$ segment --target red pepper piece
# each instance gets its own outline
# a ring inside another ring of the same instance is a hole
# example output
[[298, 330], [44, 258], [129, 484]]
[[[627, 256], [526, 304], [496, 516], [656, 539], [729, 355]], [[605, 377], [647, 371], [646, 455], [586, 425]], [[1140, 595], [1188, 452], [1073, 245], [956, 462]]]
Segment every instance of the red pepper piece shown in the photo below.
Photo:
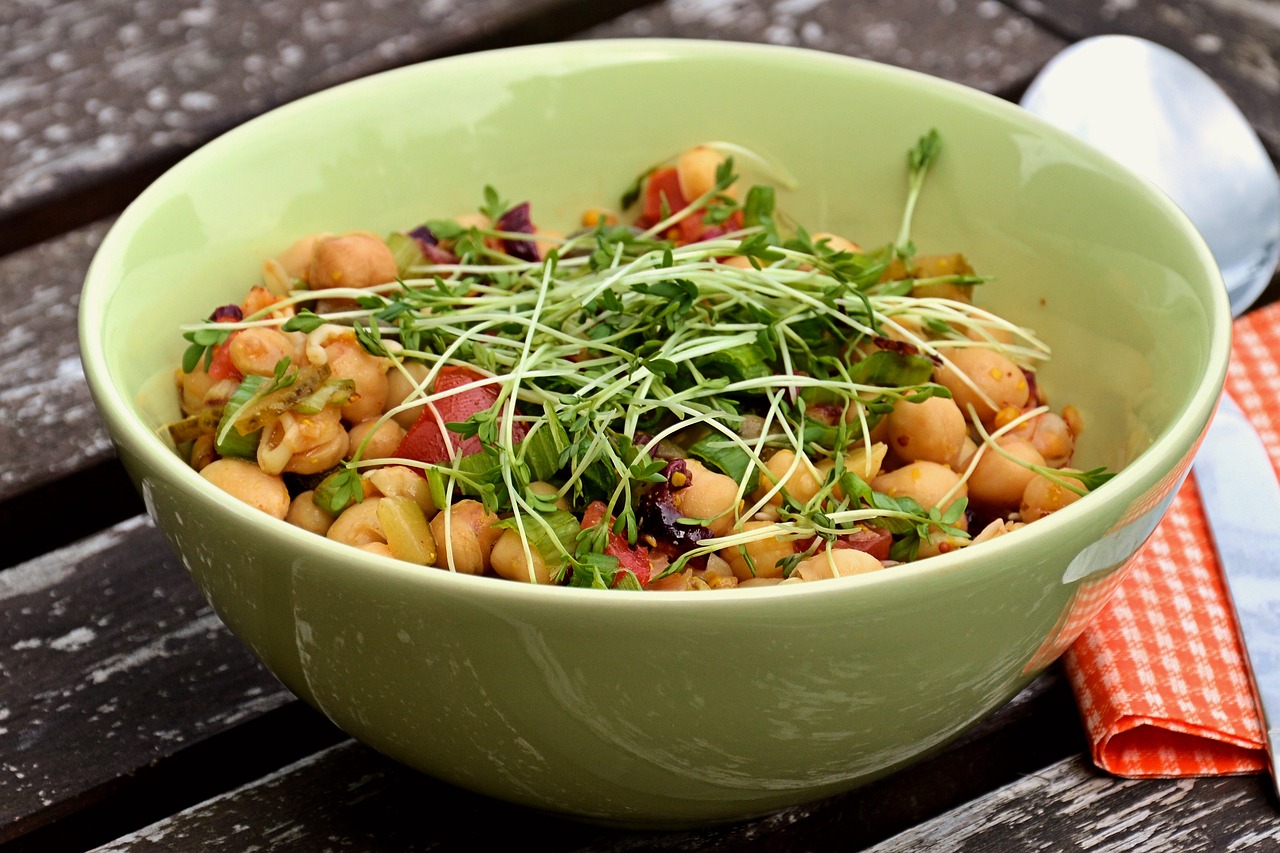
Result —
[[888, 560], [892, 542], [892, 535], [888, 530], [876, 526], [868, 525], [860, 527], [856, 532], [839, 536], [834, 543], [834, 548], [846, 548], [864, 551], [881, 561]]
[[642, 213], [643, 221], [646, 228], [664, 219], [664, 199], [666, 216], [684, 209], [688, 204], [680, 189], [677, 171], [673, 166], [657, 170], [650, 175], [646, 184]]
[[[641, 585], [648, 584], [651, 574], [651, 566], [648, 554], [648, 548], [641, 546], [631, 546], [623, 535], [609, 531], [605, 555], [616, 557], [619, 561], [619, 568], [627, 570], [634, 574]], [[606, 505], [601, 501], [593, 501], [585, 510], [581, 524], [582, 529], [593, 527], [601, 523], [605, 516]], [[611, 526], [614, 520], [611, 516], [608, 522]]]
[[[453, 448], [460, 446], [462, 456], [478, 453], [483, 447], [477, 436], [463, 437], [449, 430], [447, 438], [440, 425], [465, 421], [474, 414], [492, 408], [501, 392], [496, 384], [486, 384], [473, 387], [440, 399], [424, 407], [417, 420], [409, 430], [397, 449], [396, 456], [433, 464], [448, 462], [453, 458]], [[438, 373], [431, 393], [436, 394], [481, 382], [486, 377], [466, 367], [443, 366]], [[513, 425], [514, 440], [519, 442], [527, 431], [524, 425], [518, 422]]]
[[235, 366], [231, 358], [229, 346], [231, 340], [239, 331], [231, 333], [227, 340], [212, 347], [207, 372], [211, 379], [218, 381], [232, 379], [238, 383], [243, 379], [243, 375]]

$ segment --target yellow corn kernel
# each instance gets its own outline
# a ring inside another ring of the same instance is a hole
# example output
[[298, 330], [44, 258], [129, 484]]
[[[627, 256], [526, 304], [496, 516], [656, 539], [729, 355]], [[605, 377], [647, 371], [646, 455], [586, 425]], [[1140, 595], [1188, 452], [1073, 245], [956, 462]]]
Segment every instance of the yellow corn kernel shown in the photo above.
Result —
[[594, 228], [603, 223], [610, 226], [617, 224], [617, 217], [608, 211], [600, 208], [591, 208], [583, 212], [580, 222], [583, 227], [590, 228]]
[[1016, 407], [1008, 406], [999, 410], [996, 414], [993, 422], [994, 427], [998, 429], [1010, 423], [1017, 418], [1021, 416], [1022, 410]]

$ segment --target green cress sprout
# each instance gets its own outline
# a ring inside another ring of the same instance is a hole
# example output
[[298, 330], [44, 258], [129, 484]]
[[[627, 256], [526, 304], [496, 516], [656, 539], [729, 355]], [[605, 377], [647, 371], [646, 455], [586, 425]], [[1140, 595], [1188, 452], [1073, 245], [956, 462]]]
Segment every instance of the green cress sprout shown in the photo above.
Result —
[[[606, 536], [572, 531], [553, 501], [563, 497], [578, 516], [591, 501], [603, 501], [615, 533], [637, 542], [636, 504], [645, 488], [663, 480], [659, 448], [674, 441], [698, 461], [737, 480], [747, 519], [767, 504], [752, 497], [768, 456], [780, 449], [836, 463], [821, 490], [804, 504], [786, 498], [775, 526], [710, 538], [672, 562], [666, 571], [680, 571], [690, 558], [768, 536], [811, 542], [809, 552], [868, 523], [894, 533], [893, 558], [908, 560], [932, 530], [955, 536], [965, 502], [957, 501], [945, 512], [878, 493], [843, 464], [844, 454], [901, 400], [920, 401], [949, 392], [930, 378], [950, 346], [973, 345], [959, 329], [978, 330], [990, 345], [1020, 366], [1031, 367], [1048, 356], [1048, 348], [1030, 332], [967, 302], [910, 296], [910, 285], [883, 279], [889, 260], [911, 254], [910, 223], [926, 175], [942, 151], [939, 134], [931, 130], [910, 150], [905, 210], [896, 242], [869, 253], [836, 252], [797, 227], [786, 237], [772, 188], [754, 185], [739, 202], [725, 190], [737, 179], [730, 158], [706, 195], [645, 231], [605, 224], [562, 240], [540, 261], [521, 260], [495, 247], [500, 232], [431, 220], [432, 231], [462, 246], [457, 263], [433, 264], [423, 257], [405, 267], [400, 281], [371, 288], [295, 292], [272, 309], [330, 299], [356, 300], [358, 308], [327, 318], [304, 309], [286, 322], [259, 319], [188, 327], [193, 359], [203, 357], [216, 336], [252, 323], [271, 323], [308, 333], [326, 321], [353, 325], [362, 346], [408, 376], [404, 362], [417, 359], [430, 371], [408, 400], [382, 417], [418, 407], [441, 367], [458, 364], [499, 379], [500, 395], [493, 408], [447, 427], [480, 441], [481, 452], [436, 465], [396, 460], [425, 470], [438, 504], [474, 496], [560, 568], [554, 578], [598, 586], [616, 572], [616, 560], [603, 558]], [[361, 499], [357, 470], [387, 460], [362, 459], [362, 449], [322, 485], [316, 499], [332, 512]], [[699, 210], [723, 224], [740, 210], [737, 229], [685, 246], [663, 239], [671, 225]], [[247, 394], [250, 402], [285, 392], [288, 369]], [[485, 187], [483, 209], [494, 222], [508, 205], [493, 187]], [[958, 274], [911, 282], [969, 284], [982, 279]], [[1105, 479], [1105, 471], [1068, 475], [1089, 488]], [[530, 489], [537, 480], [555, 485], [551, 496]]]

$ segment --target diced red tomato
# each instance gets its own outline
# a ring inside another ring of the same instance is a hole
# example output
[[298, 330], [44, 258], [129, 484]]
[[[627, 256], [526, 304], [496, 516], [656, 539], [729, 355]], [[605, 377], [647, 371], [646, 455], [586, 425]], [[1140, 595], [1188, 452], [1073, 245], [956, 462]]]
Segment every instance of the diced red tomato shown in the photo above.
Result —
[[642, 213], [643, 220], [651, 226], [663, 219], [664, 205], [668, 215], [684, 209], [688, 204], [680, 189], [677, 171], [673, 166], [657, 170], [650, 175], [646, 184]]
[[[872, 525], [864, 525], [852, 532], [837, 536], [832, 544], [832, 548], [861, 550], [880, 560], [888, 560], [893, 541], [892, 535], [888, 530]], [[813, 538], [795, 541], [796, 552], [806, 551], [813, 543]]]
[[[500, 393], [497, 385], [487, 384], [468, 389], [438, 400], [424, 407], [417, 420], [409, 430], [396, 451], [396, 456], [438, 465], [453, 458], [453, 448], [460, 445], [463, 457], [479, 452], [483, 447], [477, 435], [464, 438], [450, 430], [447, 439], [439, 424], [465, 421], [474, 414], [492, 408]], [[466, 386], [484, 380], [481, 374], [466, 367], [444, 366], [438, 373], [431, 393], [436, 394]], [[515, 441], [520, 441], [528, 431], [524, 425], [518, 422], [513, 427]]]
[[[644, 229], [656, 224], [664, 218], [664, 206], [667, 215], [681, 211], [690, 204], [681, 191], [677, 171], [673, 166], [657, 170], [650, 175], [646, 183], [642, 211], [636, 223]], [[693, 213], [683, 219], [669, 230], [666, 236], [679, 244], [686, 244], [714, 238], [742, 227], [742, 212], [736, 209], [725, 222], [717, 225], [709, 226], [704, 223], [702, 212]]]
[[846, 548], [864, 551], [882, 561], [888, 559], [892, 543], [892, 534], [884, 528], [869, 525], [860, 527], [856, 532], [838, 537], [834, 544], [834, 548]]
[[[651, 575], [651, 566], [648, 554], [648, 548], [641, 546], [631, 546], [625, 537], [610, 530], [604, 554], [619, 559], [619, 568], [627, 570], [634, 574], [641, 585], [648, 583]], [[606, 506], [602, 501], [593, 501], [585, 510], [581, 524], [583, 530], [601, 523], [605, 516]], [[610, 517], [608, 522], [611, 526], [614, 518]]]
[[207, 371], [210, 378], [216, 381], [221, 381], [227, 379], [233, 379], [238, 383], [243, 379], [243, 375], [235, 366], [231, 359], [229, 343], [231, 339], [239, 332], [233, 332], [226, 341], [213, 347]]

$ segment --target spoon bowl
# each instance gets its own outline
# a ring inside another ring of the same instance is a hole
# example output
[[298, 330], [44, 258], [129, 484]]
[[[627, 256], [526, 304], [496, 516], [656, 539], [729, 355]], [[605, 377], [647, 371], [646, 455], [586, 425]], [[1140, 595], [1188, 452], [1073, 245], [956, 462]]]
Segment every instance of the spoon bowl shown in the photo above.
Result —
[[1201, 233], [1221, 268], [1233, 315], [1242, 313], [1268, 284], [1280, 258], [1280, 180], [1267, 153], [1247, 120], [1226, 93], [1194, 64], [1173, 51], [1146, 40], [1125, 36], [1100, 36], [1079, 42], [1055, 57], [1028, 88], [1021, 106], [1102, 150], [1164, 191], [1186, 214]]

